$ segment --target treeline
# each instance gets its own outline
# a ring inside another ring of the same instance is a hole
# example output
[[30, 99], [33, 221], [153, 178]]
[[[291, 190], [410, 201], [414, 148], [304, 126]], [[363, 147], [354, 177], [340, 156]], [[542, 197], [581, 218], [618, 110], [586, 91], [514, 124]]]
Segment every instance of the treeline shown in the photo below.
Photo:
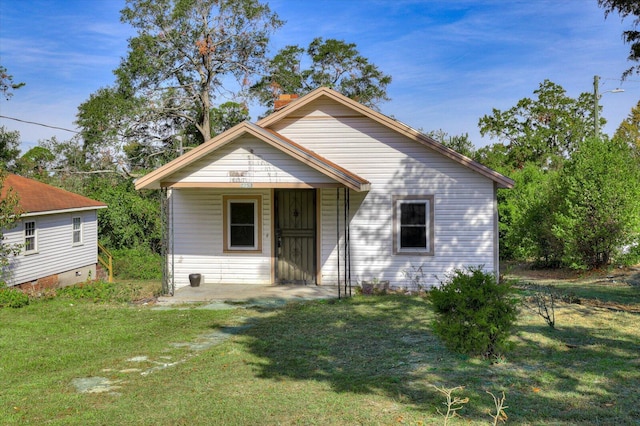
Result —
[[640, 101], [632, 110], [612, 138], [597, 131], [606, 121], [601, 117], [597, 126], [594, 120], [594, 94], [584, 93], [577, 98], [568, 97], [561, 86], [545, 80], [534, 93], [535, 97], [522, 99], [513, 107], [504, 111], [494, 109], [492, 113], [481, 118], [479, 124], [482, 134], [497, 138], [499, 142], [470, 153], [476, 160], [512, 178], [516, 182], [515, 189], [499, 191], [500, 237], [500, 254], [503, 259], [532, 261], [541, 267], [599, 268], [611, 264], [637, 264], [640, 260]]

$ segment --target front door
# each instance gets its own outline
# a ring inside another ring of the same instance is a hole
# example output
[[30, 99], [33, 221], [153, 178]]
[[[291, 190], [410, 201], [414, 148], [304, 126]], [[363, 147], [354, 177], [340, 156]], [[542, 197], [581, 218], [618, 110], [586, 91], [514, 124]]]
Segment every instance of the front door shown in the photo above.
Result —
[[276, 242], [276, 268], [275, 275], [277, 284], [316, 284], [316, 191], [312, 189], [295, 190], [277, 189], [274, 195], [275, 202], [274, 207]]

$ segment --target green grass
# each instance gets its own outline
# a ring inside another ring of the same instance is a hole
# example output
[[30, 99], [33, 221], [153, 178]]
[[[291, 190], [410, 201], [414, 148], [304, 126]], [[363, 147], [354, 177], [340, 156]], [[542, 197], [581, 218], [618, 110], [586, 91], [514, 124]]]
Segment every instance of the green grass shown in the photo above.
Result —
[[[485, 392], [506, 393], [508, 424], [562, 425], [585, 424], [638, 424], [640, 409], [637, 402], [640, 379], [638, 314], [564, 303], [556, 309], [557, 329], [552, 331], [539, 316], [523, 309], [511, 340], [512, 350], [496, 363], [450, 353], [429, 330], [433, 318], [429, 302], [419, 297], [386, 296], [376, 297], [359, 296], [348, 300], [297, 303], [276, 309], [243, 307], [222, 311], [187, 309], [155, 310], [148, 306], [59, 298], [34, 302], [21, 309], [0, 308], [0, 424], [45, 424], [62, 425], [313, 424], [442, 424], [443, 396], [431, 386], [447, 387], [466, 386], [454, 395], [471, 399], [460, 412], [464, 419], [453, 424], [490, 424], [493, 398]], [[119, 386], [106, 393], [79, 393], [73, 385], [74, 378], [105, 377]]]

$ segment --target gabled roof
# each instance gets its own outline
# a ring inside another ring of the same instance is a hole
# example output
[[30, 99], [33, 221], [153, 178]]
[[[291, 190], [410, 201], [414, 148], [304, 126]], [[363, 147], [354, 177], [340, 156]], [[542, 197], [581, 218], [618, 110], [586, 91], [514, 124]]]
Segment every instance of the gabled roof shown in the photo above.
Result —
[[283, 119], [293, 115], [295, 111], [317, 100], [322, 97], [326, 97], [347, 107], [411, 139], [492, 180], [501, 188], [511, 188], [515, 185], [513, 180], [465, 156], [439, 143], [433, 139], [401, 122], [391, 118], [359, 103], [327, 87], [321, 87], [300, 98], [293, 100], [281, 109], [255, 123], [264, 128], [268, 128]]
[[255, 124], [245, 121], [226, 131], [194, 149], [135, 181], [135, 189], [157, 189], [163, 186], [170, 186], [169, 177], [176, 172], [244, 135], [251, 135], [314, 169], [349, 188], [359, 191], [368, 191], [371, 184], [366, 180], [310, 150], [271, 130], [263, 128]]
[[89, 210], [107, 208], [106, 204], [38, 181], [13, 174], [7, 174], [0, 194], [0, 198], [4, 200], [10, 187], [19, 196], [19, 205], [23, 215], [47, 214], [68, 211]]

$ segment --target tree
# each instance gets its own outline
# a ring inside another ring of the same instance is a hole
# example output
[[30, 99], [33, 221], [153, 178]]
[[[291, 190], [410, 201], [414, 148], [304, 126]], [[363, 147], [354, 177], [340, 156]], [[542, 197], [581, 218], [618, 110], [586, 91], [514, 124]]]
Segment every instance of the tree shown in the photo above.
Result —
[[248, 109], [245, 105], [235, 102], [230, 102], [223, 103], [223, 104], [216, 108], [211, 109], [211, 121], [212, 135], [214, 136], [219, 134], [250, 118]]
[[211, 138], [210, 109], [217, 94], [233, 93], [227, 83], [233, 77], [236, 81], [238, 90], [246, 86], [249, 79], [263, 68], [270, 33], [283, 24], [274, 12], [257, 0], [127, 0], [127, 5], [122, 11], [121, 20], [132, 25], [138, 31], [137, 35], [129, 40], [129, 52], [115, 72], [119, 89], [125, 93], [134, 94], [146, 100], [146, 113], [144, 121], [162, 122], [167, 119], [177, 119], [195, 126], [205, 141]]
[[4, 242], [4, 231], [10, 229], [15, 226], [20, 217], [21, 212], [19, 206], [19, 200], [17, 194], [10, 188], [4, 188], [6, 177], [6, 173], [0, 169], [0, 284], [4, 283], [5, 279], [6, 268], [9, 263], [9, 257], [20, 250], [19, 246], [10, 245]]
[[[294, 94], [303, 95], [319, 87], [324, 86], [334, 89], [346, 96], [368, 106], [376, 108], [379, 103], [389, 99], [385, 90], [391, 81], [391, 76], [385, 74], [357, 51], [355, 43], [347, 43], [343, 40], [315, 38], [306, 50], [296, 45], [289, 45], [279, 51], [268, 63], [266, 75], [251, 87], [251, 93], [264, 105], [271, 108], [280, 94]], [[303, 63], [310, 63], [308, 68], [304, 68]]]
[[51, 164], [55, 159], [55, 155], [50, 151], [48, 149], [41, 146], [37, 146], [30, 149], [16, 161], [15, 169], [18, 174], [27, 177], [42, 181], [46, 180], [49, 174], [49, 170], [52, 169]]
[[503, 192], [500, 209], [501, 216], [507, 213], [508, 225], [500, 248], [506, 250], [514, 259], [533, 260], [537, 266], [548, 267], [558, 267], [562, 265], [562, 259], [564, 252], [564, 242], [557, 237], [553, 231], [555, 215], [561, 203], [556, 190], [557, 186], [558, 172], [554, 170], [544, 170], [532, 164], [528, 164], [524, 167], [514, 172], [511, 176], [515, 182], [514, 189]]
[[[640, 0], [598, 0], [599, 6], [604, 8], [605, 12], [605, 17], [614, 12], [619, 13], [623, 19], [629, 16], [634, 16], [632, 23], [632, 29], [623, 31], [623, 41], [630, 44], [630, 53], [627, 60], [638, 62], [640, 61], [640, 31], [637, 30], [638, 25], [640, 25]], [[623, 79], [634, 73], [640, 74], [640, 65], [635, 65], [627, 69], [623, 74]]]
[[475, 148], [469, 137], [468, 133], [451, 136], [449, 135], [441, 129], [440, 130], [428, 132], [427, 135], [428, 136], [445, 146], [451, 149], [470, 158], [474, 156]]
[[118, 175], [112, 175], [110, 179], [98, 178], [90, 178], [85, 185], [84, 194], [107, 204], [110, 208], [100, 210], [98, 221], [100, 240], [106, 246], [112, 249], [135, 248], [147, 251], [160, 252], [160, 247], [162, 228], [161, 224], [159, 200], [157, 192], [148, 192], [142, 193], [133, 189], [133, 182]]
[[553, 231], [556, 237], [564, 242], [564, 262], [575, 267], [596, 268], [607, 265], [623, 246], [639, 242], [640, 235], [640, 161], [634, 157], [631, 147], [623, 141], [616, 139], [612, 140], [588, 139], [582, 143], [580, 147], [562, 169], [556, 190], [561, 204], [554, 216]]
[[632, 109], [628, 117], [624, 120], [622, 122], [615, 133], [614, 138], [619, 139], [628, 143], [634, 148], [636, 155], [640, 155], [640, 100], [637, 105]]
[[492, 114], [483, 116], [479, 121], [481, 136], [488, 135], [503, 142], [507, 150], [508, 162], [515, 168], [522, 168], [528, 161], [544, 167], [557, 164], [570, 156], [580, 142], [593, 131], [593, 94], [583, 93], [576, 99], [567, 96], [565, 91], [561, 86], [545, 79], [534, 92], [536, 99], [523, 98], [513, 107], [505, 111], [494, 108]]
[[14, 164], [20, 153], [20, 133], [17, 131], [9, 131], [4, 126], [0, 126], [0, 169], [10, 169]]
[[[148, 132], [148, 128], [141, 128], [139, 121], [142, 115], [141, 110], [145, 101], [134, 94], [114, 87], [102, 88], [90, 95], [89, 99], [81, 104], [78, 108], [76, 123], [81, 129], [80, 134], [82, 141], [82, 155], [80, 159], [86, 162], [100, 153], [108, 151], [110, 156], [119, 160], [123, 146], [130, 139], [146, 139], [155, 137], [153, 133]], [[80, 164], [82, 168], [86, 164]]]
[[0, 65], [0, 91], [4, 96], [6, 100], [9, 100], [13, 95], [12, 91], [21, 88], [26, 84], [24, 82], [18, 83], [14, 83], [12, 75], [8, 74], [6, 67]]

